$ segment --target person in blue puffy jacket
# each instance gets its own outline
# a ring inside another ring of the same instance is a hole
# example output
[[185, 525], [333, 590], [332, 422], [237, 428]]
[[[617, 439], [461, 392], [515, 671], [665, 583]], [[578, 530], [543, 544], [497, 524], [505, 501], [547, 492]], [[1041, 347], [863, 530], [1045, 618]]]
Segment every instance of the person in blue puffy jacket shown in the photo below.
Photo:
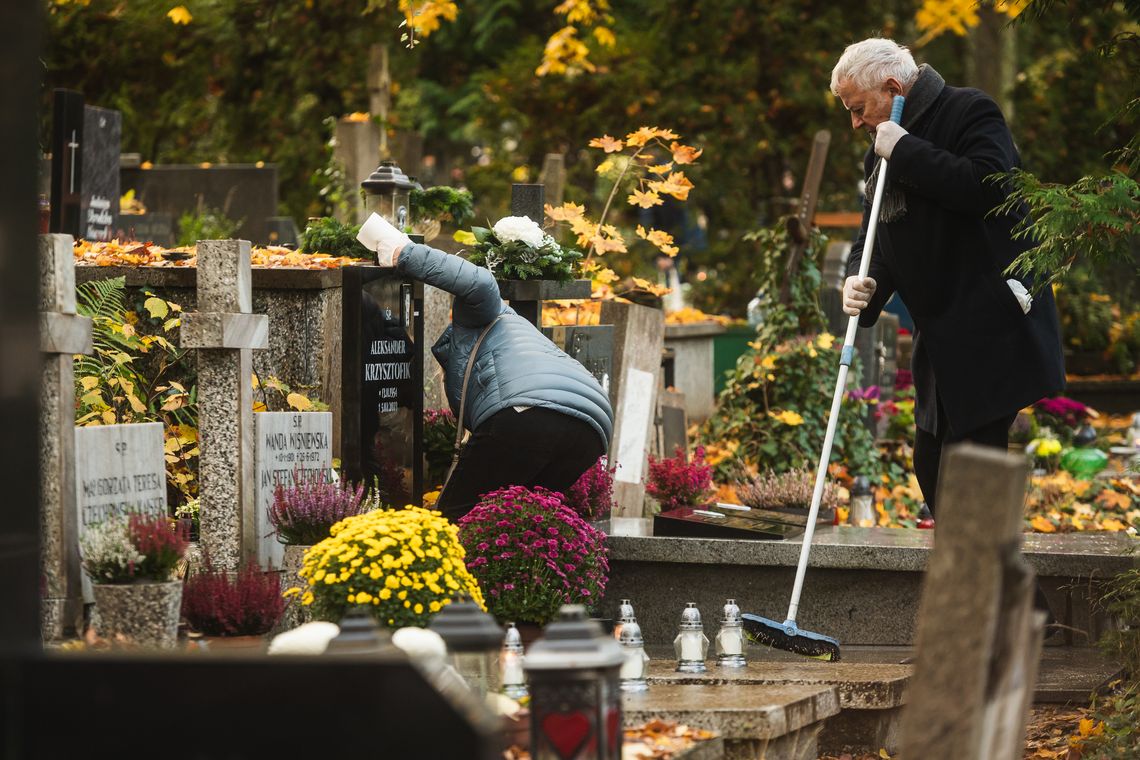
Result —
[[564, 492], [608, 450], [613, 430], [613, 412], [606, 392], [584, 367], [553, 344], [536, 327], [505, 304], [491, 272], [454, 255], [414, 242], [376, 214], [362, 228], [361, 242], [377, 253], [378, 265], [394, 267], [401, 273], [453, 294], [452, 321], [431, 350], [443, 369], [448, 403], [458, 418], [465, 375], [471, 362], [461, 423], [470, 433], [436, 506], [452, 522], [466, 514], [485, 493], [510, 485], [539, 486]]

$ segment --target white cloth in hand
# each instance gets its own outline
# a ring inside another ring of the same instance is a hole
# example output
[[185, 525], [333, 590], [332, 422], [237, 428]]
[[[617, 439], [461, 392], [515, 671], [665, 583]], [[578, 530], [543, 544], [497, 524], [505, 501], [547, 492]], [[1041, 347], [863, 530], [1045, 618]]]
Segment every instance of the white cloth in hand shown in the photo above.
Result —
[[357, 236], [358, 241], [367, 249], [376, 252], [378, 265], [384, 267], [390, 267], [394, 265], [397, 253], [412, 242], [408, 236], [393, 226], [385, 219], [376, 213], [372, 213], [362, 226]]
[[886, 159], [890, 159], [894, 148], [898, 141], [903, 136], [909, 133], [898, 124], [890, 121], [885, 121], [876, 127], [874, 149], [876, 154]]
[[842, 304], [844, 313], [850, 316], [857, 316], [868, 304], [877, 287], [876, 281], [871, 277], [861, 278], [855, 275], [846, 279], [843, 289]]
[[1024, 314], [1028, 314], [1032, 306], [1032, 297], [1022, 283], [1015, 279], [1007, 279], [1006, 283], [1017, 300]]

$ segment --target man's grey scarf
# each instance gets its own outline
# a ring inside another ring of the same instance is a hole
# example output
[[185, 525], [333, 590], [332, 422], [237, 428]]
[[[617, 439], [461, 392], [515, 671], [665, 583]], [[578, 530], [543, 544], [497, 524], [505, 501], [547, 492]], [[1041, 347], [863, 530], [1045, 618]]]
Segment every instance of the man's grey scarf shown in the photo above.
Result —
[[[925, 113], [938, 97], [946, 85], [943, 79], [929, 64], [922, 64], [915, 82], [906, 97], [902, 126], [909, 131]], [[901, 218], [906, 212], [905, 194], [893, 181], [889, 181], [882, 198], [879, 218], [880, 222], [888, 222]], [[874, 167], [866, 183], [865, 194], [868, 204], [873, 197], [882, 161], [876, 160]]]

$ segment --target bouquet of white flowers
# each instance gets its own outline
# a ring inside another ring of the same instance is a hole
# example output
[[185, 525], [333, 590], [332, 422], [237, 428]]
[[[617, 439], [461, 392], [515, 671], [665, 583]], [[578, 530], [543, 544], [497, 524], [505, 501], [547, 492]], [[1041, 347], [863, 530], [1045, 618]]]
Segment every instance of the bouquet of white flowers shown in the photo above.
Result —
[[474, 250], [467, 258], [471, 262], [488, 268], [499, 279], [549, 279], [563, 282], [575, 278], [577, 263], [582, 259], [582, 253], [575, 249], [561, 246], [554, 238], [544, 232], [539, 225], [528, 217], [510, 216], [501, 219], [490, 228], [472, 227], [472, 233], [475, 238]]

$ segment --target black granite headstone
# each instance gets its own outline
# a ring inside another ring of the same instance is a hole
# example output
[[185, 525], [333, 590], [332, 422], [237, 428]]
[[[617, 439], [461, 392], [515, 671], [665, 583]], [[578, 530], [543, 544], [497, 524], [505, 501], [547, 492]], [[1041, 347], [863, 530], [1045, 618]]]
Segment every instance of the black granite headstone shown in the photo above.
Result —
[[541, 227], [544, 222], [544, 184], [523, 184], [517, 183], [512, 185], [511, 212], [512, 216], [526, 216], [533, 220]]
[[736, 505], [717, 504], [704, 507], [682, 507], [656, 514], [653, 519], [653, 536], [775, 540], [793, 537], [804, 532], [806, 520], [770, 510], [758, 510]]
[[118, 218], [116, 237], [126, 241], [151, 242], [161, 246], [173, 246], [175, 242], [175, 221], [172, 215], [166, 212], [148, 212], [144, 214], [121, 214]]
[[349, 480], [363, 480], [371, 486], [374, 480], [386, 504], [419, 503], [423, 484], [423, 376], [421, 347], [423, 339], [423, 285], [402, 277], [393, 269], [370, 266], [350, 266], [343, 269], [343, 320], [341, 453], [344, 470]]
[[613, 339], [614, 325], [572, 325], [544, 327], [541, 331], [557, 346], [584, 366], [595, 378], [607, 393], [609, 393], [612, 375]]
[[271, 245], [291, 247], [295, 248], [298, 244], [299, 237], [296, 224], [292, 217], [286, 216], [279, 216], [266, 219], [267, 233], [266, 242]]
[[121, 144], [121, 115], [118, 111], [85, 105], [82, 156], [82, 190], [80, 236], [87, 240], [96, 241], [110, 240], [116, 231], [120, 197], [120, 176], [119, 171]]
[[84, 99], [81, 93], [57, 88], [53, 99], [51, 204], [50, 229], [53, 233], [69, 234], [77, 238], [82, 236], [81, 215], [81, 202], [83, 171], [82, 149], [84, 140]]

